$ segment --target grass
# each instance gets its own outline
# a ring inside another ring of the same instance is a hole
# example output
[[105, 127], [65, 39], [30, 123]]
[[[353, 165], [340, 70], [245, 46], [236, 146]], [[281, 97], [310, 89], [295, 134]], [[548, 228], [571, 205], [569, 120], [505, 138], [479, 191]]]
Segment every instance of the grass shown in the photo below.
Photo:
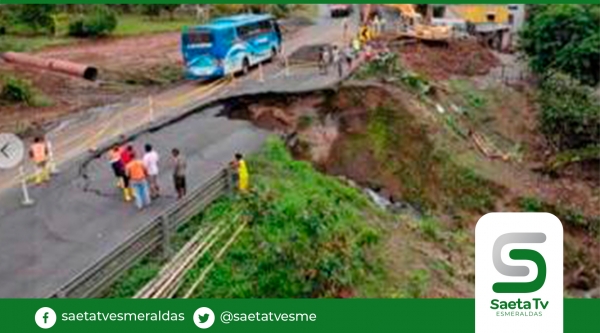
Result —
[[420, 220], [418, 225], [421, 232], [426, 238], [432, 241], [439, 241], [441, 234], [440, 226], [438, 221], [431, 217], [425, 217]]
[[587, 232], [594, 237], [598, 238], [600, 241], [600, 217], [597, 216], [593, 217], [585, 217], [579, 210], [572, 208], [559, 205], [553, 205], [535, 197], [524, 197], [519, 200], [519, 205], [522, 210], [526, 212], [547, 212], [553, 214], [559, 218], [564, 224]]
[[5, 35], [0, 37], [0, 52], [6, 52], [10, 51], [15, 52], [32, 52], [49, 47], [54, 46], [68, 45], [77, 41], [77, 39], [69, 37], [32, 36], [25, 36]]
[[33, 107], [40, 107], [51, 106], [54, 102], [48, 97], [35, 88], [29, 80], [20, 79], [9, 75], [0, 75], [0, 105], [17, 104], [21, 103]]
[[112, 35], [119, 37], [133, 36], [137, 35], [150, 34], [174, 31], [181, 31], [183, 27], [197, 24], [197, 23], [194, 17], [180, 17], [176, 16], [173, 20], [167, 18], [153, 19], [140, 15], [120, 15], [118, 18], [118, 25]]
[[[378, 214], [376, 210], [359, 191], [341, 184], [335, 179], [319, 173], [309, 163], [293, 160], [281, 142], [271, 140], [264, 151], [250, 161], [251, 168], [257, 172], [253, 175], [254, 193], [233, 202], [227, 212], [240, 210], [251, 219], [251, 230], [241, 234], [226, 256], [212, 271], [211, 276], [197, 292], [195, 296], [205, 298], [286, 297], [337, 297], [343, 294], [355, 294], [379, 273], [379, 261], [373, 257], [380, 236], [379, 231], [366, 221], [377, 218]], [[196, 269], [189, 272], [190, 276], [197, 275]]]
[[[144, 286], [157, 275], [162, 267], [167, 261], [160, 250], [152, 253], [144, 258], [114, 283], [104, 296], [107, 298], [128, 298], [132, 297]], [[203, 223], [203, 215], [199, 214], [187, 223], [181, 226], [171, 238], [171, 246], [174, 253], [181, 249], [186, 242], [199, 230]]]
[[[68, 27], [68, 20], [59, 20], [56, 31], [58, 32], [56, 36], [38, 35], [33, 34], [24, 27], [18, 26], [9, 34], [0, 37], [0, 52], [12, 51], [17, 52], [34, 52], [48, 47], [66, 45], [74, 43], [84, 40], [67, 36]], [[184, 26], [189, 25], [196, 25], [195, 18], [187, 16], [175, 16], [173, 20], [167, 18], [151, 19], [142, 15], [137, 15], [129, 14], [127, 15], [119, 15], [117, 27], [110, 36], [119, 37], [125, 37], [175, 31], [181, 31]]]
[[356, 142], [352, 144], [364, 147], [370, 147], [377, 159], [377, 163], [389, 174], [395, 175], [403, 189], [403, 199], [428, 209], [444, 208], [448, 207], [454, 210], [461, 210], [483, 212], [492, 209], [496, 194], [496, 190], [487, 182], [480, 177], [471, 169], [461, 166], [454, 162], [451, 155], [447, 151], [437, 148], [428, 138], [427, 128], [417, 122], [415, 118], [400, 105], [381, 107], [372, 110], [366, 134], [354, 136], [353, 141], [366, 141], [361, 144]]
[[[219, 220], [231, 220], [241, 212], [249, 221], [249, 226], [238, 238], [226, 254], [215, 266], [194, 296], [203, 298], [310, 297], [337, 297], [341, 295], [353, 295], [385, 289], [378, 286], [384, 282], [381, 261], [378, 252], [381, 235], [378, 225], [388, 216], [375, 208], [361, 192], [315, 170], [309, 163], [293, 160], [280, 140], [271, 139], [261, 153], [249, 159], [253, 192], [247, 195], [221, 199], [191, 221], [177, 233], [178, 244], [183, 244], [198, 227], [212, 224]], [[116, 283], [108, 294], [109, 297], [130, 297], [156, 275], [164, 261], [157, 255], [147, 258]], [[182, 290], [190, 286], [214, 255], [210, 253], [188, 272]], [[214, 245], [218, 249], [223, 241]]]
[[415, 298], [419, 298], [425, 295], [428, 289], [430, 281], [430, 275], [428, 270], [422, 269], [417, 269], [412, 271], [406, 283], [406, 290], [408, 294], [408, 297]]

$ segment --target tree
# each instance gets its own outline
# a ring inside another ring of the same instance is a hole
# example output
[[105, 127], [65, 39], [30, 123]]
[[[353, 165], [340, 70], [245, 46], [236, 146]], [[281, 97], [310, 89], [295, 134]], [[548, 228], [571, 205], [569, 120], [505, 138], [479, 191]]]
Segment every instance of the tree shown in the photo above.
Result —
[[147, 5], [143, 5], [143, 13], [148, 16], [153, 17], [159, 17], [161, 13], [163, 10], [168, 12], [171, 19], [173, 18], [174, 11], [181, 5], [175, 4], [149, 4]]
[[541, 5], [535, 7], [521, 33], [520, 40], [520, 48], [529, 58], [529, 64], [533, 71], [543, 74], [550, 74], [560, 71], [568, 74], [586, 84], [595, 85], [600, 81], [600, 6], [596, 5], [562, 4], [564, 5]]
[[573, 149], [580, 149], [600, 144], [600, 103], [594, 94], [592, 88], [581, 84], [567, 75], [558, 73], [546, 79], [542, 84], [538, 100], [541, 108], [540, 119], [541, 130], [551, 143], [560, 150]]
[[25, 4], [21, 5], [16, 5], [11, 9], [16, 19], [21, 23], [28, 25], [36, 32], [43, 29], [52, 34], [54, 33], [55, 27], [54, 21], [52, 17], [56, 9], [56, 5], [52, 4]]
[[95, 5], [84, 15], [80, 16], [69, 24], [69, 35], [76, 37], [101, 37], [110, 34], [117, 26], [118, 22], [116, 14], [108, 7], [104, 5]]

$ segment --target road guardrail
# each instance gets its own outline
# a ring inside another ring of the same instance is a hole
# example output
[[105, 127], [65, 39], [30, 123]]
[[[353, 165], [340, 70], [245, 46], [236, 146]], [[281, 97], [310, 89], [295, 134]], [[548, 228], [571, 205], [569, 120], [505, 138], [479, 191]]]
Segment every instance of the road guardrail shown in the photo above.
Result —
[[222, 169], [215, 174], [207, 181], [168, 208], [156, 217], [149, 223], [137, 230], [123, 242], [104, 255], [50, 295], [49, 298], [94, 298], [101, 297], [110, 286], [144, 257], [155, 251], [162, 251], [164, 256], [169, 257], [174, 253], [170, 243], [171, 236], [179, 227], [187, 222], [221, 196], [233, 192], [233, 182], [228, 169]]

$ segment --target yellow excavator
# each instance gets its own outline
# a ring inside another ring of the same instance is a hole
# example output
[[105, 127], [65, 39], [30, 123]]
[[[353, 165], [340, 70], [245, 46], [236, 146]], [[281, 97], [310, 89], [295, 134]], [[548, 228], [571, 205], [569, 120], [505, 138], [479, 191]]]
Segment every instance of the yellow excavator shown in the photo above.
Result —
[[[428, 4], [426, 11], [425, 20], [416, 10], [415, 5], [409, 4], [381, 4], [378, 6], [383, 6], [394, 9], [399, 12], [404, 27], [405, 28], [398, 32], [399, 37], [414, 38], [418, 40], [440, 42], [446, 42], [450, 39], [452, 34], [451, 27], [447, 26], [435, 26], [431, 24], [431, 19], [433, 15], [433, 7]], [[373, 15], [372, 5], [368, 4], [363, 5], [362, 20], [363, 24], [366, 25]]]

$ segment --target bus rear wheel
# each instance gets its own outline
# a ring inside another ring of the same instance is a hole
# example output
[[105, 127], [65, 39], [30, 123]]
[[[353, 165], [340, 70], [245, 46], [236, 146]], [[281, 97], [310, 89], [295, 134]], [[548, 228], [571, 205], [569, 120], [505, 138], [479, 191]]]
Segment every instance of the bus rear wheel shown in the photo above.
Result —
[[245, 75], [249, 73], [250, 68], [250, 64], [248, 58], [244, 58], [242, 62], [242, 74]]

